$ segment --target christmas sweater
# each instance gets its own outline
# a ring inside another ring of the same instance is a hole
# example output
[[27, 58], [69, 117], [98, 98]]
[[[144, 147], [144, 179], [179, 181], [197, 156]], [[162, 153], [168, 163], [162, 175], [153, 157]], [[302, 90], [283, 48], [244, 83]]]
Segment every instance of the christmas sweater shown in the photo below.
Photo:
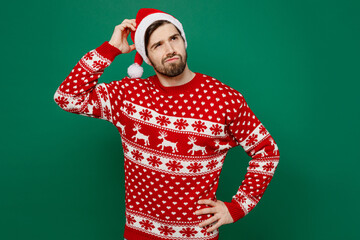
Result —
[[249, 163], [245, 177], [231, 201], [224, 201], [235, 223], [250, 212], [259, 202], [271, 180], [279, 161], [279, 151], [275, 141], [250, 108], [241, 93], [218, 80], [205, 74], [195, 72], [195, 77], [185, 84], [177, 86], [163, 86], [155, 74], [145, 79], [127, 77], [107, 83], [97, 83], [104, 71], [121, 51], [106, 41], [102, 45], [86, 53], [79, 61], [55, 92], [54, 99], [57, 105], [67, 112], [105, 120], [113, 124], [119, 130], [124, 155], [126, 224], [125, 224], [124, 237], [129, 240], [142, 239], [172, 239], [211, 240], [219, 238], [219, 229], [207, 233], [208, 226], [202, 228], [197, 225], [210, 217], [214, 214], [195, 215], [194, 211], [211, 206], [196, 203], [201, 199], [210, 199], [216, 202], [216, 193], [223, 164], [229, 149], [240, 145], [251, 159]]

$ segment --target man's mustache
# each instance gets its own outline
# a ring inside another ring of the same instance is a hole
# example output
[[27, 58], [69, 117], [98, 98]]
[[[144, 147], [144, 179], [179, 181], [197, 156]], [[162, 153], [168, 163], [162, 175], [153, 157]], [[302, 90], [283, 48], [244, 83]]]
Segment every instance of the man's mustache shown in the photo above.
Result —
[[181, 56], [179, 55], [175, 55], [171, 56], [165, 59], [164, 62], [165, 62], [169, 59], [174, 58], [172, 57], [178, 56], [180, 60], [181, 58]]

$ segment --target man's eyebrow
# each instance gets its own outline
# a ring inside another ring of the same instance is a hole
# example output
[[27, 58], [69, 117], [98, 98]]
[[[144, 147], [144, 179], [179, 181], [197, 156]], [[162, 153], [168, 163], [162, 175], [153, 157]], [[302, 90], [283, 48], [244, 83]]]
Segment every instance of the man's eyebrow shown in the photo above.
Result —
[[[179, 35], [180, 37], [180, 35], [181, 34], [177, 33], [172, 35], [168, 38], [170, 39], [175, 36]], [[163, 41], [159, 41], [157, 42], [153, 44], [152, 43], [151, 49], [157, 44]]]

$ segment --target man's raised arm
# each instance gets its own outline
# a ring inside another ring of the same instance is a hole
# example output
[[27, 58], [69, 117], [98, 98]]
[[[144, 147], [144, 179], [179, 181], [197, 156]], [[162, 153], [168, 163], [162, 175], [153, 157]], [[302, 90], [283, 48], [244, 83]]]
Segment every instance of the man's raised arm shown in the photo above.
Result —
[[135, 29], [135, 21], [126, 19], [121, 24], [116, 26], [110, 41], [106, 41], [101, 45], [85, 54], [75, 66], [70, 73], [60, 85], [54, 95], [54, 100], [63, 110], [82, 115], [106, 120], [112, 122], [112, 111], [110, 101], [110, 91], [114, 86], [115, 82], [98, 84], [98, 80], [103, 73], [105, 68], [109, 66], [116, 56], [122, 53], [129, 53], [135, 49], [135, 45], [129, 45], [127, 41], [127, 36], [129, 35], [130, 29]]

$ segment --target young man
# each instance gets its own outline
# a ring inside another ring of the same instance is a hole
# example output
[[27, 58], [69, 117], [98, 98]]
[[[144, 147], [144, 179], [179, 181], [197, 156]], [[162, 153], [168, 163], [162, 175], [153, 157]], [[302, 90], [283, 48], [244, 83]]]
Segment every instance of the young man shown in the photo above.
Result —
[[[110, 41], [85, 54], [57, 90], [54, 96], [55, 102], [66, 111], [86, 116], [107, 120], [116, 126], [120, 133], [124, 153], [126, 206], [126, 222], [124, 236], [127, 240], [142, 239], [219, 239], [219, 226], [237, 221], [252, 210], [260, 200], [272, 178], [279, 161], [279, 151], [273, 138], [248, 106], [243, 96], [236, 90], [210, 76], [190, 70], [187, 63], [186, 38], [181, 23], [171, 15], [155, 9], [145, 8], [139, 10], [136, 19], [126, 19], [116, 27]], [[215, 198], [223, 163], [229, 149], [240, 145], [251, 158], [245, 178], [230, 202], [225, 202]], [[136, 49], [135, 62], [128, 69], [129, 76], [117, 81], [99, 84], [98, 80], [104, 71], [119, 54], [129, 53]], [[141, 65], [143, 60], [154, 68], [156, 75], [141, 79], [143, 71]], [[130, 32], [134, 45], [128, 45], [127, 38]]]

